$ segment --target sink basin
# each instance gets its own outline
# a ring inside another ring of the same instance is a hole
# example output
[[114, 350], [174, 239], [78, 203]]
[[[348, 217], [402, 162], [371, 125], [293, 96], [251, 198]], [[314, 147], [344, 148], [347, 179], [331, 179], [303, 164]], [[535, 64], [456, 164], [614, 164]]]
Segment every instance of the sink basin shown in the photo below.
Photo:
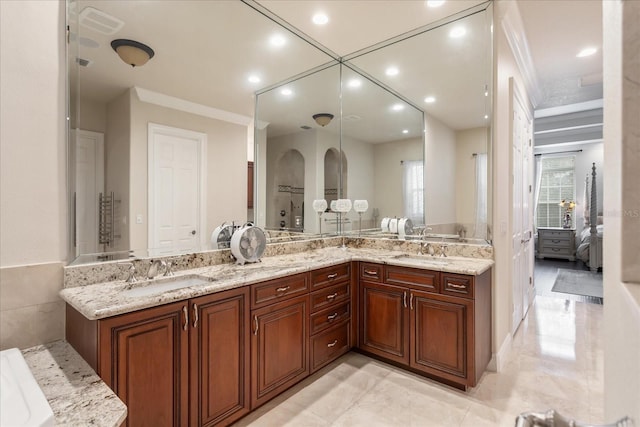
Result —
[[53, 412], [25, 360], [21, 352], [16, 348], [0, 351], [1, 370], [0, 387], [0, 425], [5, 426], [55, 426], [55, 421]]
[[436, 259], [423, 255], [400, 254], [393, 257], [395, 259], [404, 259], [408, 260], [415, 261], [427, 264], [434, 265], [444, 266], [449, 264], [449, 261], [440, 259]]
[[130, 297], [139, 297], [160, 294], [169, 291], [195, 286], [199, 286], [213, 282], [215, 279], [205, 277], [197, 275], [186, 275], [188, 276], [169, 277], [136, 284], [130, 289], [123, 291], [123, 295]]

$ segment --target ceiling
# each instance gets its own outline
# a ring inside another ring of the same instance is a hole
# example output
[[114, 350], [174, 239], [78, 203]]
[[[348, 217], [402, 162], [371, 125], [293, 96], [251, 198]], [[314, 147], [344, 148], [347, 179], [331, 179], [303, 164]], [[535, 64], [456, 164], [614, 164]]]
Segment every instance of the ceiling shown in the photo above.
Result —
[[[98, 102], [107, 102], [129, 87], [137, 86], [206, 106], [250, 117], [254, 115], [254, 92], [331, 61], [330, 57], [241, 2], [234, 0], [201, 1], [197, 0], [131, 1], [80, 0], [75, 15], [89, 5], [125, 21], [123, 28], [113, 35], [105, 35], [80, 26], [79, 39], [79, 57], [90, 61], [89, 67], [80, 69], [81, 94]], [[585, 0], [538, 0], [534, 1], [518, 1], [539, 86], [543, 95], [538, 107], [554, 106], [602, 97], [602, 86], [596, 77], [602, 72], [601, 41], [601, 2]], [[255, 7], [263, 7], [339, 56], [344, 56], [420, 27], [438, 22], [443, 18], [483, 3], [476, 0], [449, 0], [438, 8], [427, 7], [424, 0], [346, 0], [338, 1], [260, 0]], [[424, 97], [460, 78], [445, 71], [438, 81], [436, 73], [427, 80], [419, 66], [435, 69], [430, 57], [444, 58], [443, 53], [429, 53], [426, 48], [419, 54], [403, 55], [412, 61], [415, 74], [397, 81], [385, 76], [380, 67], [387, 64], [374, 53], [352, 60], [355, 64], [380, 81], [392, 87], [412, 102], [456, 129], [482, 125], [483, 117], [458, 109], [470, 106], [464, 94], [479, 90], [483, 82], [471, 79], [462, 92], [438, 97], [437, 106], [424, 105]], [[133, 69], [120, 61], [108, 45], [115, 38], [128, 38], [148, 44], [156, 51], [155, 57], [145, 66]], [[574, 57], [580, 48], [592, 44], [600, 49], [596, 55], [586, 58]], [[321, 10], [329, 16], [329, 22], [321, 27], [311, 24], [311, 15]], [[286, 39], [284, 48], [273, 47], [268, 42], [275, 33]], [[474, 76], [478, 70], [458, 66], [458, 72]], [[258, 83], [248, 83], [247, 76], [257, 74], [262, 80]], [[597, 84], [579, 86], [581, 76]], [[472, 48], [458, 57], [474, 55]], [[72, 77], [77, 77], [76, 70], [72, 69]]]

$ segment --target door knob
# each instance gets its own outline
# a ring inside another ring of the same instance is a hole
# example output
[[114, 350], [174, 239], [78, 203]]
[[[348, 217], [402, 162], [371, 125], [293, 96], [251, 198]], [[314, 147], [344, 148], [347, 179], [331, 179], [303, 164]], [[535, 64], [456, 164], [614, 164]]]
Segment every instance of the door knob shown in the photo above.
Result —
[[191, 234], [194, 235], [196, 234], [196, 230], [192, 230]]

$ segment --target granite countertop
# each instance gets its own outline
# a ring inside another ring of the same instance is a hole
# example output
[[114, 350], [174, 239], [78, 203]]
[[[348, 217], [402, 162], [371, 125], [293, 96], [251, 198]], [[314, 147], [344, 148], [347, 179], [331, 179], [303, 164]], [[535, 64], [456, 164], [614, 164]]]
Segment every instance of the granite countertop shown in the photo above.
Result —
[[82, 426], [115, 427], [120, 426], [127, 417], [127, 407], [100, 378], [73, 348], [65, 341], [58, 341], [48, 344], [35, 346], [21, 351], [28, 365], [54, 413], [56, 426]]
[[174, 277], [195, 275], [210, 280], [203, 284], [142, 296], [129, 296], [126, 291], [134, 287], [147, 286], [159, 280], [148, 281], [129, 284], [122, 280], [62, 289], [60, 294], [63, 299], [90, 320], [100, 319], [151, 307], [196, 297], [307, 271], [351, 261], [363, 261], [471, 275], [479, 275], [491, 268], [494, 263], [492, 259], [453, 257], [442, 258], [423, 255], [413, 255], [405, 252], [374, 249], [332, 247], [308, 251], [294, 254], [265, 257], [261, 262], [242, 266], [230, 263], [209, 266], [180, 271]]

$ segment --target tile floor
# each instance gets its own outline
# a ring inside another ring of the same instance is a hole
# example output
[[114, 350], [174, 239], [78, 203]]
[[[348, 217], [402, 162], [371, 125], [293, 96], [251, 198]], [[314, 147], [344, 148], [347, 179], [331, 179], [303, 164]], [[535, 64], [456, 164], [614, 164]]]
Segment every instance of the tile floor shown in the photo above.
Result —
[[334, 426], [513, 426], [517, 414], [526, 411], [540, 411], [553, 408], [564, 415], [584, 422], [603, 423], [603, 351], [601, 335], [603, 318], [603, 306], [586, 302], [538, 295], [514, 337], [511, 357], [502, 373], [485, 372], [478, 385], [465, 393], [354, 352], [349, 353], [276, 398], [238, 422], [235, 426], [289, 426], [293, 427]]

